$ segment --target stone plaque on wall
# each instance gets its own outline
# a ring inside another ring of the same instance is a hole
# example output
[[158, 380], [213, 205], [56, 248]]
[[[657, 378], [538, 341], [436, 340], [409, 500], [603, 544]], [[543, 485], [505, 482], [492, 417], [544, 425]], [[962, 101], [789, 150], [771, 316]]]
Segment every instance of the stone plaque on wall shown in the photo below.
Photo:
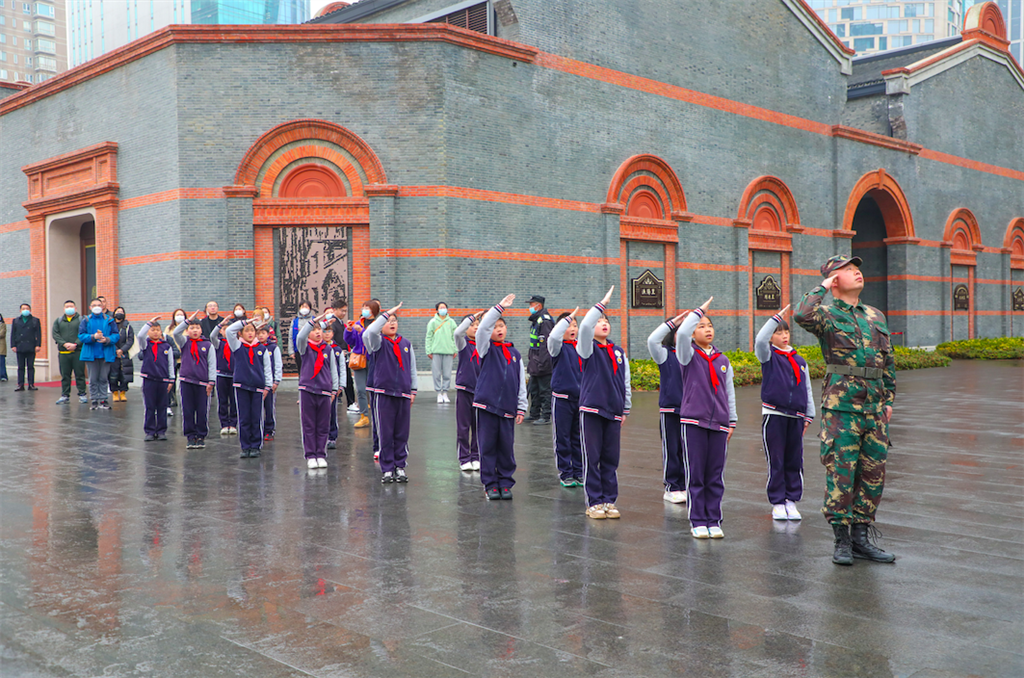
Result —
[[968, 311], [970, 303], [968, 287], [963, 284], [959, 284], [954, 287], [953, 295], [954, 311]]
[[664, 304], [664, 282], [659, 279], [648, 269], [640, 277], [632, 279], [632, 308], [662, 308]]
[[756, 310], [779, 310], [781, 307], [781, 289], [774, 279], [770, 274], [762, 280], [756, 289]]
[[1019, 286], [1012, 292], [1012, 311], [1024, 311], [1024, 287]]

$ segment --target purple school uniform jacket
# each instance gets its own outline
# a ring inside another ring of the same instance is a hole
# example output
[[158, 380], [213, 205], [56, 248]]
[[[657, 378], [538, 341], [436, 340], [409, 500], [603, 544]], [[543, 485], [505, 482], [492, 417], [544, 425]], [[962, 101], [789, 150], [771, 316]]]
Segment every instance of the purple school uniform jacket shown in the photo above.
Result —
[[631, 411], [631, 388], [629, 362], [623, 350], [612, 343], [600, 344], [594, 337], [595, 326], [607, 309], [601, 304], [597, 304], [588, 311], [579, 327], [577, 351], [583, 362], [583, 371], [580, 388], [580, 411], [596, 414], [607, 419], [621, 420]]
[[583, 361], [577, 350], [577, 340], [565, 341], [564, 336], [570, 325], [568, 318], [563, 318], [556, 323], [548, 336], [547, 343], [548, 352], [552, 359], [553, 370], [551, 380], [551, 391], [553, 397], [578, 402], [580, 397], [580, 392], [583, 373]]
[[169, 343], [161, 340], [154, 342], [149, 340], [148, 335], [151, 324], [147, 322], [143, 327], [139, 339], [139, 354], [142, 359], [142, 367], [140, 371], [141, 376], [145, 379], [157, 380], [172, 383], [175, 377], [173, 350]]
[[689, 314], [681, 324], [676, 337], [676, 358], [682, 366], [683, 393], [679, 411], [681, 423], [694, 425], [711, 430], [729, 431], [737, 422], [732, 366], [727, 357], [712, 346], [710, 355], [694, 343], [691, 335], [704, 314], [699, 308]]
[[527, 406], [525, 375], [525, 366], [519, 353], [510, 342], [502, 342], [490, 341], [495, 325], [504, 310], [499, 304], [485, 313], [481, 320], [477, 333], [476, 351], [480, 361], [480, 368], [474, 394], [473, 406], [499, 416], [507, 418], [514, 418], [519, 414], [525, 414]]
[[382, 312], [366, 329], [363, 334], [363, 343], [369, 356], [373, 357], [373, 380], [372, 387], [368, 382], [367, 389], [375, 393], [389, 396], [411, 398], [417, 391], [418, 384], [414, 352], [409, 341], [401, 336], [388, 337], [381, 334], [383, 328], [390, 318], [387, 312]]
[[273, 383], [273, 373], [269, 352], [265, 346], [257, 342], [251, 345], [242, 342], [238, 334], [247, 322], [239, 319], [225, 330], [226, 340], [231, 352], [232, 376], [235, 388], [240, 388], [251, 391], [259, 391], [271, 387]]
[[761, 363], [762, 371], [761, 397], [763, 409], [813, 421], [815, 414], [809, 373], [805, 359], [793, 350], [788, 352], [777, 349], [771, 343], [771, 337], [782, 319], [778, 314], [767, 320], [755, 339], [755, 354]]
[[668, 320], [653, 331], [647, 341], [648, 349], [652, 357], [659, 366], [660, 379], [659, 392], [659, 412], [664, 413], [679, 413], [682, 397], [683, 388], [682, 381], [682, 368], [676, 357], [676, 348], [665, 346], [662, 342], [671, 332], [676, 327], [672, 320]]
[[458, 357], [458, 362], [455, 381], [456, 388], [473, 394], [477, 383], [480, 367], [480, 358], [476, 351], [476, 339], [469, 339], [465, 334], [475, 318], [474, 314], [465, 317], [454, 332], [454, 336]]
[[203, 386], [216, 381], [216, 361], [212, 343], [203, 336], [198, 340], [192, 340], [184, 335], [188, 323], [178, 323], [172, 332], [172, 337], [180, 349], [181, 361], [179, 377], [182, 382], [196, 384]]
[[296, 340], [296, 349], [303, 357], [302, 363], [299, 374], [299, 389], [320, 395], [330, 396], [339, 389], [337, 370], [334, 364], [334, 353], [326, 343], [310, 344], [307, 337], [314, 327], [313, 321], [306, 321], [300, 327]]

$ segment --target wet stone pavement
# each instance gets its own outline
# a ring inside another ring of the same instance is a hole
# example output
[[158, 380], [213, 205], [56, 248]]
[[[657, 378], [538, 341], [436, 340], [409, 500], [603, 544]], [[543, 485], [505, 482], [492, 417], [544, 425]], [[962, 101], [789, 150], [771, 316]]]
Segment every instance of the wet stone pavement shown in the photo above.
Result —
[[308, 474], [300, 454], [294, 393], [281, 392], [278, 434], [259, 460], [239, 460], [237, 439], [212, 437], [206, 450], [186, 450], [175, 416], [168, 442], [143, 443], [139, 389], [108, 413], [78, 405], [56, 407], [57, 388], [14, 394], [11, 382], [0, 387], [0, 676], [384, 676], [558, 676], [692, 676], [1021, 677], [1024, 664], [1024, 363], [977, 363], [901, 374], [886, 492], [878, 515], [885, 548], [900, 556], [895, 566], [865, 563], [842, 569], [831, 564], [831, 531], [818, 513], [824, 485], [813, 425], [806, 441], [806, 482], [803, 523], [773, 523], [764, 494], [765, 474], [757, 387], [738, 389], [741, 424], [731, 443], [726, 478], [724, 541], [695, 541], [688, 534], [685, 507], [663, 503], [656, 394], [638, 394], [624, 430], [619, 521], [585, 519], [582, 490], [558, 487], [548, 427], [518, 426], [515, 501], [487, 503], [476, 475], [459, 472], [454, 451], [454, 406], [437, 406], [429, 393], [414, 405], [408, 486], [381, 486], [366, 430], [354, 431], [349, 420], [325, 473]]

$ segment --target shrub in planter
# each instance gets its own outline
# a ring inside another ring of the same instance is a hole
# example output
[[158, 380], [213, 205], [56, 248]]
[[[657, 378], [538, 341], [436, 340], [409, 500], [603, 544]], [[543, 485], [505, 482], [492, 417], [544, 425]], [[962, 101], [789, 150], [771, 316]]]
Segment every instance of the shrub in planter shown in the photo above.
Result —
[[947, 342], [940, 344], [936, 347], [936, 352], [957, 359], [987, 359], [991, 360], [1006, 359], [1024, 359], [1024, 337], [1003, 337]]

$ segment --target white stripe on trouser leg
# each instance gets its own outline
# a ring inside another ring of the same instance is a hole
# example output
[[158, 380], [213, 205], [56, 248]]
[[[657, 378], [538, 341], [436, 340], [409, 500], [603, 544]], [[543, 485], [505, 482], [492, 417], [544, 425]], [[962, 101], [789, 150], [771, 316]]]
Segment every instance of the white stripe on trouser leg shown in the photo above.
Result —
[[[766, 485], [766, 495], [772, 478], [772, 469], [771, 458], [769, 450], [767, 435], [767, 424], [771, 415], [767, 414], [763, 414], [762, 431], [762, 440], [768, 471]], [[770, 497], [768, 502], [771, 502]]]
[[725, 487], [724, 478], [727, 464], [728, 438], [729, 433], [726, 433], [727, 436], [724, 450], [723, 451], [723, 458], [722, 469], [720, 479], [722, 486], [722, 498], [720, 504], [720, 511], [723, 515], [717, 522], [717, 526], [720, 527], [724, 519], [724, 513], [721, 508], [721, 505], [724, 504]]
[[557, 437], [557, 419], [555, 410], [556, 404], [554, 396], [551, 396], [551, 424], [553, 449], [556, 463], [556, 468], [559, 472], [559, 477], [561, 477], [561, 470], [557, 468], [558, 464]]
[[258, 442], [259, 447], [256, 449], [262, 449], [263, 444], [265, 411], [265, 406], [263, 394], [258, 394], [261, 396], [258, 404], [259, 406], [260, 418]]
[[690, 492], [690, 467], [688, 455], [688, 442], [686, 428], [687, 424], [681, 424], [681, 439], [683, 451], [684, 477], [685, 488], [687, 492], [687, 516], [692, 526], [691, 510], [693, 505], [693, 498]]
[[[378, 452], [383, 452], [383, 437], [381, 431], [381, 421], [379, 409], [380, 398], [380, 394], [376, 394], [372, 399], [373, 405], [374, 419], [375, 427], [378, 439], [379, 448]], [[392, 448], [392, 463], [394, 460], [394, 451]], [[371, 435], [372, 437], [373, 430], [371, 430]]]
[[587, 481], [589, 478], [589, 458], [587, 452], [587, 447], [584, 423], [585, 412], [579, 411], [580, 427], [580, 433], [584, 472], [584, 492], [586, 500], [587, 508], [593, 505], [588, 490]]
[[664, 412], [660, 416], [661, 422], [660, 420], [662, 439], [663, 465], [663, 484], [666, 491], [670, 490], [669, 484], [667, 482], [667, 461], [668, 457], [667, 440], [667, 427], [665, 423], [666, 416]]
[[299, 420], [300, 424], [299, 428], [300, 434], [300, 444], [303, 451], [303, 457], [305, 457], [304, 430], [303, 426], [302, 409], [302, 389], [299, 392]]
[[[232, 395], [234, 399], [236, 406], [236, 427], [241, 424], [241, 422], [239, 414], [241, 410], [238, 406], [237, 394], [237, 390], [233, 385], [232, 390]], [[239, 438], [240, 441], [240, 435]]]

